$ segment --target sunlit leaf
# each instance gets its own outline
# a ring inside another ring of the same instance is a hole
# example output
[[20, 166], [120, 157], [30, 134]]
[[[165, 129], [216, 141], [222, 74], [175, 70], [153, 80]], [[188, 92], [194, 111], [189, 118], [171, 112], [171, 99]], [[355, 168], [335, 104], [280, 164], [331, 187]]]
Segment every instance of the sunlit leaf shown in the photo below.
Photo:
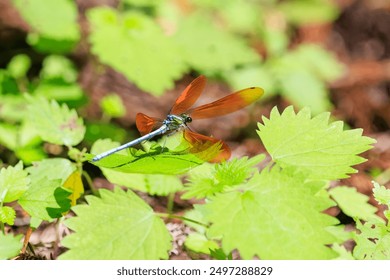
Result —
[[[322, 212], [332, 204], [331, 199], [318, 196], [314, 190], [302, 183], [304, 177], [281, 170], [276, 166], [271, 170], [266, 170], [256, 175], [247, 183], [223, 193], [218, 194], [205, 205], [205, 216], [212, 223], [207, 233], [207, 237], [222, 238], [222, 247], [226, 253], [236, 249], [244, 259], [250, 259], [256, 256], [262, 259], [330, 259], [335, 257], [335, 253], [325, 245], [332, 244], [336, 239], [325, 228], [338, 223], [336, 219]], [[280, 244], [283, 244], [283, 250], [279, 250]]]
[[4, 207], [0, 207], [0, 223], [6, 223], [13, 226], [15, 218], [16, 217], [16, 213], [14, 209], [8, 206], [2, 206]]
[[174, 84], [174, 80], [178, 79], [187, 69], [180, 55], [177, 44], [170, 38], [164, 35], [160, 27], [148, 17], [140, 13], [131, 12], [119, 14], [112, 9], [100, 7], [88, 10], [87, 16], [92, 27], [89, 39], [92, 45], [92, 52], [98, 56], [100, 61], [112, 67], [123, 74], [131, 81], [135, 83], [140, 89], [156, 95], [160, 95], [167, 89], [173, 88]]
[[[188, 148], [179, 149], [174, 151], [167, 150], [167, 147], [162, 147], [155, 143], [147, 152], [131, 148], [126, 151], [118, 152], [111, 155], [98, 161], [91, 163], [101, 168], [108, 168], [114, 171], [118, 171], [128, 173], [151, 174], [158, 174], [175, 175], [184, 173], [193, 168], [213, 158], [220, 153], [221, 146], [218, 144], [212, 145], [205, 150], [198, 153], [189, 153]], [[88, 160], [92, 160], [93, 156], [88, 154], [86, 157]], [[120, 144], [117, 143], [110, 147], [116, 147]]]
[[390, 260], [390, 230], [383, 220], [368, 221], [363, 224], [360, 220], [356, 220], [356, 227], [358, 231], [355, 237], [356, 246], [354, 247], [353, 254], [354, 257], [361, 260]]
[[373, 192], [375, 198], [379, 203], [383, 205], [387, 205], [390, 209], [390, 190], [385, 187], [380, 185], [376, 182], [373, 182], [374, 187]]
[[339, 13], [339, 9], [335, 3], [331, 1], [325, 0], [313, 0], [309, 1], [303, 0], [292, 0], [288, 1], [285, 1], [279, 4], [278, 8], [285, 13], [289, 21], [294, 23], [300, 25], [306, 24], [325, 23], [333, 21], [337, 17]]
[[43, 51], [60, 52], [65, 52], [70, 50], [79, 39], [80, 35], [77, 19], [78, 14], [76, 4], [70, 0], [58, 0], [54, 1], [48, 0], [11, 0], [21, 14], [25, 21], [31, 26], [32, 32], [29, 36], [28, 42]]
[[223, 191], [227, 188], [235, 185], [239, 185], [243, 183], [257, 170], [254, 166], [263, 160], [266, 156], [261, 154], [250, 159], [246, 157], [239, 159], [234, 159], [229, 162], [225, 162], [217, 165], [209, 166], [206, 165], [201, 167], [199, 173], [195, 168], [195, 172], [191, 172], [187, 184], [186, 193], [182, 195], [183, 199], [197, 198], [198, 199], [212, 196], [217, 193]]
[[85, 197], [89, 205], [78, 205], [72, 208], [77, 216], [66, 221], [66, 225], [75, 232], [64, 239], [61, 244], [71, 249], [60, 256], [60, 259], [100, 259], [123, 260], [168, 259], [168, 251], [171, 247], [171, 237], [162, 220], [154, 214], [152, 209], [141, 199], [131, 191], [125, 192], [118, 188], [116, 188], [113, 193], [104, 189], [100, 190], [100, 198], [92, 196]]
[[36, 98], [26, 95], [29, 102], [28, 112], [35, 128], [37, 132], [43, 140], [55, 144], [70, 146], [74, 146], [81, 142], [84, 136], [85, 130], [82, 119], [78, 117], [77, 113], [74, 109], [70, 109], [64, 104], [60, 105], [53, 100], [50, 102], [42, 97]]
[[210, 251], [219, 248], [217, 242], [210, 240], [208, 240], [206, 236], [202, 234], [198, 233], [192, 233], [187, 236], [187, 237], [184, 244], [186, 248], [195, 252], [207, 254], [210, 254]]
[[174, 37], [177, 42], [181, 47], [181, 54], [187, 63], [193, 68], [201, 72], [209, 72], [225, 70], [225, 71], [233, 69], [235, 66], [250, 63], [259, 62], [260, 58], [253, 49], [246, 45], [245, 41], [241, 38], [233, 36], [232, 34], [217, 28], [207, 16], [198, 14], [189, 16], [184, 19]]
[[23, 163], [20, 161], [15, 167], [9, 166], [6, 168], [1, 168], [0, 173], [0, 202], [9, 202], [14, 201], [20, 198], [25, 192], [29, 187], [30, 181], [30, 177], [29, 179], [28, 174], [23, 168]]
[[20, 250], [21, 249], [23, 245], [21, 241], [21, 240], [23, 236], [22, 234], [15, 236], [10, 235], [12, 234], [4, 235], [2, 231], [0, 231], [0, 260], [4, 260], [9, 259], [18, 255]]
[[101, 99], [100, 104], [101, 107], [104, 113], [111, 117], [120, 117], [124, 116], [126, 112], [126, 108], [124, 107], [123, 102], [119, 96], [115, 94], [111, 94], [106, 96], [105, 96]]
[[369, 198], [365, 195], [360, 193], [354, 188], [344, 186], [340, 186], [330, 190], [329, 192], [332, 197], [337, 203], [338, 205], [345, 214], [353, 218], [356, 218], [366, 220], [372, 219], [378, 217], [375, 215], [377, 208], [368, 203]]
[[307, 108], [302, 110], [296, 114], [292, 107], [288, 107], [281, 115], [275, 107], [272, 111], [269, 119], [263, 117], [263, 124], [258, 124], [259, 129], [258, 133], [266, 149], [274, 161], [285, 167], [291, 166], [307, 174], [307, 179], [329, 180], [345, 178], [350, 174], [357, 171], [351, 167], [366, 160], [357, 154], [359, 154], [372, 148], [372, 144], [376, 142], [373, 138], [362, 136], [362, 129], [343, 130], [343, 123], [340, 121], [329, 123], [329, 113], [324, 113], [312, 118], [310, 112]]
[[70, 202], [69, 198], [70, 192], [61, 187], [61, 180], [51, 180], [47, 178], [43, 178], [40, 180], [36, 180], [32, 181], [31, 187], [27, 190], [19, 200], [19, 204], [23, 207], [23, 209], [27, 212], [32, 216], [45, 220], [49, 221], [54, 218], [58, 218], [62, 216], [62, 214], [70, 209]]
[[25, 77], [31, 65], [31, 60], [28, 55], [23, 54], [19, 54], [19, 55], [14, 56], [8, 64], [7, 69], [11, 76], [15, 78], [15, 79], [19, 79]]

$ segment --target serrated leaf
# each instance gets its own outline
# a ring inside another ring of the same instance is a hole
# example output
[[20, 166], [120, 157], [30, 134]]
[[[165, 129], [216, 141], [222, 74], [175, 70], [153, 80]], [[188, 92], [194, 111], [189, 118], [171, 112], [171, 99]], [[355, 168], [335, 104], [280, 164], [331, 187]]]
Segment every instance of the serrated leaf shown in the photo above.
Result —
[[[58, 0], [54, 1], [48, 0], [12, 0], [13, 3], [26, 21], [31, 27], [34, 32], [30, 34], [33, 39], [29, 38], [28, 41], [33, 45], [37, 45], [42, 48], [42, 44], [45, 51], [58, 51], [62, 48], [63, 51], [67, 51], [78, 41], [80, 36], [79, 29], [77, 22], [77, 6], [72, 0]], [[56, 43], [59, 48], [51, 48], [50, 43]], [[68, 45], [65, 49], [63, 45]]]
[[376, 142], [373, 138], [362, 136], [362, 129], [343, 130], [343, 123], [340, 121], [329, 123], [329, 114], [325, 113], [319, 115], [313, 118], [311, 118], [309, 109], [305, 108], [296, 114], [290, 105], [281, 115], [275, 107], [272, 111], [269, 119], [263, 117], [263, 124], [258, 124], [259, 129], [258, 133], [266, 149], [274, 161], [285, 167], [293, 167], [307, 175], [307, 179], [322, 180], [334, 180], [348, 177], [348, 175], [357, 171], [351, 167], [366, 160], [357, 155], [372, 148], [372, 144]]
[[25, 192], [29, 187], [30, 181], [30, 177], [29, 179], [28, 174], [23, 168], [23, 163], [20, 161], [15, 167], [11, 166], [5, 168], [1, 168], [0, 173], [0, 203], [14, 201], [20, 198]]
[[46, 159], [39, 161], [34, 162], [32, 167], [25, 168], [31, 176], [32, 180], [37, 181], [41, 180], [45, 178], [52, 180], [60, 179], [62, 185], [67, 179], [76, 169], [75, 165], [71, 161], [67, 159], [61, 158], [49, 158], [51, 159]]
[[[127, 4], [132, 5], [139, 7], [143, 7], [154, 6], [160, 3], [160, 1], [152, 0], [123, 0], [123, 2]], [[162, 2], [164, 2], [163, 0]]]
[[69, 198], [71, 201], [71, 206], [72, 206], [76, 205], [77, 199], [81, 197], [81, 193], [82, 195], [84, 193], [84, 189], [82, 181], [80, 172], [76, 170], [76, 171], [71, 174], [66, 180], [63, 185], [63, 187], [71, 192], [71, 196], [70, 194]]
[[50, 102], [44, 98], [40, 97], [35, 98], [26, 95], [27, 99], [29, 100], [28, 113], [32, 121], [37, 132], [43, 140], [54, 144], [70, 146], [74, 146], [80, 143], [83, 139], [85, 132], [85, 128], [83, 124], [83, 120], [79, 117], [74, 109], [69, 109], [66, 104], [59, 105], [54, 99]]
[[353, 251], [353, 255], [356, 259], [363, 260], [390, 260], [390, 231], [388, 226], [382, 221], [368, 221], [363, 224], [358, 220], [356, 220], [356, 228], [360, 232], [356, 234], [355, 239], [356, 245]]
[[373, 181], [374, 188], [373, 191], [374, 196], [376, 201], [383, 205], [387, 205], [389, 209], [390, 207], [390, 190], [385, 187], [378, 184], [378, 183]]
[[197, 14], [186, 17], [181, 23], [174, 37], [177, 42], [181, 47], [181, 53], [185, 61], [193, 68], [201, 72], [212, 72], [232, 70], [235, 66], [250, 63], [259, 62], [260, 58], [255, 51], [246, 45], [245, 41], [241, 38], [233, 36], [232, 34], [217, 28], [211, 20], [204, 15]]
[[168, 251], [171, 247], [171, 237], [161, 219], [154, 214], [152, 209], [140, 198], [130, 191], [126, 193], [117, 187], [113, 192], [105, 190], [100, 190], [100, 198], [89, 196], [85, 197], [89, 205], [78, 205], [72, 208], [78, 216], [65, 221], [66, 225], [76, 232], [63, 239], [62, 244], [71, 249], [59, 257], [61, 259], [102, 259], [121, 260], [168, 259]]
[[246, 157], [239, 159], [234, 159], [229, 162], [225, 162], [217, 165], [207, 166], [203, 167], [201, 172], [191, 172], [187, 184], [186, 193], [182, 195], [183, 199], [197, 198], [198, 199], [208, 197], [225, 190], [226, 188], [244, 183], [257, 169], [253, 167], [265, 159], [265, 155], [261, 154], [250, 159]]
[[62, 216], [62, 214], [70, 209], [70, 202], [69, 198], [70, 192], [61, 187], [61, 179], [54, 180], [50, 180], [46, 177], [39, 180], [33, 180], [31, 186], [23, 195], [19, 200], [19, 203], [23, 208], [31, 216], [39, 218], [45, 220], [49, 221], [54, 218], [58, 218]]
[[18, 255], [23, 245], [21, 242], [23, 235], [12, 236], [11, 234], [6, 235], [5, 236], [1, 230], [0, 233], [0, 260], [4, 260], [9, 259]]
[[[212, 223], [207, 233], [208, 238], [222, 237], [222, 247], [225, 252], [230, 252], [236, 248], [244, 259], [250, 259], [256, 256], [262, 259], [332, 259], [336, 255], [325, 245], [332, 244], [335, 240], [334, 236], [328, 232], [326, 228], [337, 223], [336, 219], [321, 212], [326, 209], [333, 203], [329, 200], [317, 195], [303, 183], [304, 177], [282, 171], [277, 166], [270, 170], [265, 170], [251, 179], [248, 183], [226, 193], [218, 194], [204, 206], [206, 218]], [[283, 250], [278, 249], [283, 243]]]
[[14, 209], [8, 206], [2, 206], [4, 207], [0, 207], [0, 223], [6, 223], [13, 226], [15, 218], [16, 217], [16, 213]]
[[113, 9], [105, 8], [95, 8], [89, 10], [87, 14], [88, 19], [92, 26], [92, 31], [89, 38], [92, 45], [92, 52], [99, 57], [100, 61], [112, 67], [126, 76], [129, 80], [134, 82], [139, 88], [155, 95], [160, 95], [167, 89], [173, 88], [174, 84], [174, 80], [180, 78], [187, 68], [180, 56], [177, 44], [170, 38], [164, 35], [160, 27], [148, 17], [140, 13], [132, 12], [120, 14], [116, 13]]
[[330, 190], [329, 193], [332, 197], [337, 203], [340, 208], [346, 215], [351, 217], [365, 220], [369, 220], [373, 218], [377, 218], [376, 214], [377, 208], [368, 203], [369, 197], [356, 191], [356, 188], [353, 188], [345, 186], [340, 186]]

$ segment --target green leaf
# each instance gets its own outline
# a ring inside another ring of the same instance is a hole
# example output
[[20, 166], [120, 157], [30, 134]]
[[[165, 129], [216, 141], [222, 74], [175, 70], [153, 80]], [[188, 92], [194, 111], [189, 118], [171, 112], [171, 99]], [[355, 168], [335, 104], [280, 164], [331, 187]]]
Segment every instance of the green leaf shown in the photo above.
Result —
[[[165, 151], [167, 149], [157, 145], [152, 146], [148, 152], [146, 152], [132, 148], [129, 149], [130, 153], [126, 155], [126, 151], [119, 152], [111, 155], [96, 162], [90, 162], [93, 164], [101, 168], [108, 168], [117, 171], [128, 173], [151, 174], [158, 174], [175, 175], [184, 173], [196, 166], [204, 163], [207, 158], [214, 158], [212, 157], [220, 152], [220, 145], [216, 144], [197, 154], [188, 153], [188, 148], [180, 151]], [[90, 160], [94, 157], [91, 155], [87, 155], [86, 159]]]
[[290, 72], [288, 75], [284, 75], [280, 83], [282, 94], [288, 99], [295, 105], [301, 108], [307, 106], [311, 109], [313, 113], [317, 114], [325, 111], [329, 109], [331, 105], [328, 99], [328, 93], [323, 82], [318, 79], [308, 68], [307, 70], [303, 70], [294, 72]]
[[[124, 3], [135, 6], [144, 7], [150, 6], [154, 6], [161, 3], [160, 2], [160, 1], [152, 0], [122, 0]], [[161, 1], [161, 2], [165, 2], [163, 1]]]
[[260, 64], [256, 64], [237, 69], [232, 70], [224, 73], [224, 78], [230, 86], [235, 90], [242, 90], [240, 89], [256, 86], [263, 88], [266, 93], [266, 97], [268, 97], [276, 92], [276, 82], [275, 78], [272, 74], [267, 68]]
[[330, 190], [329, 193], [332, 197], [337, 203], [341, 210], [347, 215], [351, 217], [365, 220], [369, 220], [378, 217], [375, 215], [377, 208], [368, 203], [369, 197], [356, 191], [356, 188], [353, 188], [345, 186], [340, 186]]
[[39, 218], [45, 220], [49, 221], [55, 218], [62, 217], [62, 214], [70, 209], [70, 200], [69, 198], [70, 192], [61, 187], [61, 180], [51, 180], [45, 177], [39, 180], [33, 180], [31, 186], [23, 195], [19, 200], [19, 203], [23, 208], [31, 216]]
[[360, 232], [356, 234], [355, 239], [356, 245], [353, 251], [353, 255], [356, 259], [363, 260], [390, 260], [390, 230], [388, 226], [383, 221], [368, 221], [363, 224], [358, 220], [356, 220], [356, 228]]
[[11, 150], [15, 150], [17, 148], [18, 128], [17, 126], [6, 123], [0, 123], [0, 144], [5, 146], [6, 147]]
[[333, 54], [321, 47], [317, 45], [309, 44], [301, 44], [292, 54], [293, 58], [299, 61], [299, 65], [308, 69], [312, 70], [313, 74], [314, 74], [322, 80], [330, 82], [335, 80], [339, 78], [344, 74], [345, 70], [344, 66]]
[[187, 237], [184, 244], [186, 248], [193, 251], [198, 253], [209, 254], [211, 250], [217, 249], [219, 248], [218, 244], [214, 241], [210, 240], [207, 239], [205, 235], [198, 233], [190, 233]]
[[29, 187], [30, 181], [30, 177], [29, 179], [28, 174], [23, 168], [23, 163], [20, 161], [15, 167], [9, 166], [0, 170], [0, 202], [11, 202], [19, 199], [25, 192]]
[[248, 1], [224, 1], [217, 4], [215, 8], [221, 15], [225, 21], [223, 25], [226, 25], [228, 29], [234, 32], [243, 33], [243, 34], [254, 33], [260, 28], [258, 23], [262, 21], [261, 7], [256, 2]]
[[181, 197], [184, 199], [196, 198], [198, 199], [208, 197], [223, 191], [227, 188], [236, 185], [243, 184], [257, 169], [253, 167], [260, 163], [266, 156], [262, 154], [250, 159], [246, 157], [238, 159], [234, 159], [229, 162], [224, 162], [217, 165], [205, 165], [199, 168], [199, 172], [196, 170], [190, 173], [190, 177], [188, 179], [189, 183], [187, 184], [186, 193]]
[[358, 164], [365, 161], [365, 159], [357, 155], [372, 148], [372, 144], [376, 142], [373, 138], [362, 136], [362, 129], [343, 130], [343, 123], [340, 121], [329, 123], [329, 113], [323, 113], [313, 118], [311, 118], [309, 109], [305, 108], [296, 114], [291, 105], [281, 115], [275, 107], [272, 111], [269, 119], [263, 117], [264, 124], [258, 124], [259, 129], [258, 133], [267, 151], [272, 157], [272, 159], [283, 167], [293, 167], [307, 175], [307, 179], [322, 180], [334, 180], [348, 177], [348, 175], [357, 171], [350, 166]]
[[31, 60], [28, 55], [23, 54], [19, 54], [19, 55], [14, 56], [8, 64], [7, 69], [10, 74], [13, 78], [18, 79], [25, 77], [26, 77], [27, 73], [31, 66]]
[[228, 255], [224, 254], [226, 253], [220, 248], [216, 249], [210, 249], [210, 255], [213, 259], [220, 260], [232, 260], [232, 255], [231, 251]]
[[141, 199], [131, 191], [125, 192], [118, 188], [112, 192], [105, 190], [100, 190], [100, 198], [89, 196], [85, 197], [89, 205], [78, 205], [72, 208], [77, 216], [66, 221], [65, 224], [75, 232], [64, 239], [61, 244], [71, 249], [59, 257], [61, 259], [100, 259], [123, 260], [168, 259], [168, 251], [171, 247], [171, 237], [161, 219], [154, 214], [152, 209]]
[[[31, 27], [33, 31], [28, 38], [28, 42], [41, 50], [54, 52], [69, 51], [79, 39], [80, 35], [77, 20], [78, 13], [76, 4], [70, 0], [58, 0], [54, 1], [48, 0], [12, 0], [13, 3], [19, 11], [24, 19]], [[54, 48], [50, 44], [55, 43]]]
[[87, 16], [92, 28], [89, 39], [92, 45], [92, 53], [98, 56], [101, 62], [106, 64], [125, 75], [128, 79], [136, 84], [141, 89], [156, 95], [161, 95], [165, 90], [173, 88], [174, 84], [174, 80], [179, 78], [188, 69], [180, 56], [177, 44], [163, 33], [160, 27], [148, 17], [140, 13], [132, 12], [117, 14], [113, 9], [107, 8], [95, 8], [88, 11]]
[[26, 95], [29, 102], [28, 113], [32, 121], [37, 132], [43, 140], [54, 144], [70, 146], [74, 146], [80, 143], [84, 137], [85, 129], [82, 118], [78, 118], [77, 112], [74, 109], [70, 110], [66, 104], [59, 105], [56, 101], [52, 100], [51, 102], [41, 97], [36, 97], [36, 98]]
[[27, 168], [27, 170], [31, 176], [31, 181], [37, 181], [42, 180], [46, 178], [50, 180], [55, 180], [59, 179], [62, 185], [67, 179], [76, 169], [75, 165], [67, 159], [61, 158], [52, 158], [50, 159], [45, 159], [40, 161], [34, 162], [33, 166]]
[[[0, 116], [3, 120], [8, 121], [13, 123], [22, 121], [25, 117], [25, 111], [26, 105], [25, 98], [21, 95], [19, 90], [17, 89], [18, 94], [14, 95], [12, 94], [6, 95], [1, 95], [1, 99]], [[1, 68], [0, 71], [0, 92], [2, 91], [1, 86], [2, 88], [1, 81]], [[3, 89], [3, 90], [8, 91], [8, 89], [4, 88]]]
[[336, 19], [340, 12], [336, 4], [331, 1], [323, 0], [289, 0], [291, 1], [283, 2], [277, 6], [279, 9], [284, 12], [288, 20], [295, 24], [299, 25], [310, 24], [327, 23], [332, 21]]
[[[183, 188], [181, 181], [177, 176], [156, 174], [134, 174], [117, 171], [108, 168], [104, 168], [100, 167], [104, 175], [111, 183], [122, 186], [148, 193], [152, 195], [160, 195], [164, 196], [174, 192], [178, 191]], [[94, 143], [91, 149], [91, 153], [99, 153], [110, 149], [115, 147], [119, 145], [119, 144], [108, 139], [103, 140], [99, 140]], [[126, 154], [126, 151], [120, 151], [119, 154]]]
[[274, 57], [267, 61], [266, 67], [278, 82], [282, 94], [286, 96], [293, 103], [301, 107], [309, 106], [315, 114], [326, 111], [330, 107], [330, 103], [328, 99], [328, 93], [324, 82], [327, 81], [329, 82], [341, 77], [344, 71], [344, 66], [333, 56], [327, 51], [317, 45], [304, 44], [282, 56]]
[[347, 251], [345, 247], [341, 245], [337, 244], [333, 244], [332, 247], [332, 248], [335, 252], [339, 254], [339, 256], [335, 259], [338, 260], [355, 260], [355, 258], [353, 257], [351, 252]]
[[43, 80], [56, 80], [60, 79], [67, 83], [72, 83], [77, 82], [78, 74], [75, 66], [71, 60], [64, 56], [56, 55], [48, 55], [43, 61], [42, 69], [40, 73], [40, 78]]
[[390, 207], [390, 190], [385, 187], [380, 185], [376, 182], [373, 181], [373, 183], [374, 187], [373, 192], [375, 199], [379, 203], [383, 205], [387, 205], [389, 209]]
[[341, 244], [347, 241], [348, 240], [353, 239], [354, 235], [354, 232], [350, 231], [347, 231], [345, 225], [339, 224], [339, 225], [328, 227], [327, 230], [330, 233], [336, 238], [336, 242], [339, 244]]
[[212, 72], [232, 70], [236, 66], [251, 63], [259, 62], [260, 58], [254, 50], [247, 45], [243, 39], [232, 35], [232, 34], [217, 28], [211, 20], [206, 15], [195, 14], [184, 19], [174, 37], [177, 42], [181, 47], [181, 54], [184, 60], [193, 68], [200, 72]]
[[15, 218], [16, 217], [16, 213], [14, 209], [8, 206], [2, 206], [4, 207], [0, 207], [0, 223], [6, 223], [13, 226]]
[[[334, 236], [327, 231], [327, 227], [338, 223], [336, 219], [323, 213], [332, 203], [330, 199], [318, 196], [317, 192], [303, 183], [305, 177], [283, 171], [276, 166], [272, 169], [264, 171], [256, 175], [246, 184], [217, 195], [204, 206], [206, 217], [212, 224], [207, 233], [208, 238], [222, 237], [222, 247], [225, 252], [230, 252], [236, 248], [244, 259], [250, 259], [256, 256], [262, 259], [331, 259], [335, 257], [334, 252], [325, 245], [332, 244], [335, 240]], [[279, 250], [281, 244], [283, 244], [283, 250]]]
[[23, 245], [21, 242], [23, 235], [12, 236], [11, 234], [5, 235], [0, 230], [0, 260], [4, 260], [12, 258], [18, 255]]
[[121, 99], [118, 95], [114, 94], [110, 94], [110, 95], [105, 96], [101, 99], [100, 104], [101, 107], [104, 113], [111, 117], [123, 117], [126, 113], [126, 109]]

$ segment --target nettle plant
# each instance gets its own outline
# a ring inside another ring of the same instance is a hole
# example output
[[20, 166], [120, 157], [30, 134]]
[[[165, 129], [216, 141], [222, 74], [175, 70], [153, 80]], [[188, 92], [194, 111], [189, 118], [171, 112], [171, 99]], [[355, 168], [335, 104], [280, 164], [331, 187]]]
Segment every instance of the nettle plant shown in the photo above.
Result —
[[[357, 192], [355, 188], [344, 186], [329, 188], [330, 181], [344, 178], [357, 171], [351, 167], [366, 160], [357, 155], [370, 149], [375, 140], [362, 135], [362, 129], [344, 130], [342, 121], [329, 122], [329, 112], [312, 117], [309, 109], [303, 109], [296, 114], [291, 106], [280, 113], [275, 107], [268, 118], [264, 117], [258, 125], [258, 135], [272, 159], [262, 171], [256, 166], [266, 158], [263, 153], [252, 158], [244, 157], [217, 164], [205, 163], [192, 155], [174, 152], [181, 136], [169, 137], [163, 144], [147, 142], [143, 150], [132, 149], [120, 152], [94, 164], [100, 168], [108, 181], [118, 186], [112, 191], [104, 189], [96, 191], [91, 184], [92, 194], [83, 197], [82, 173], [89, 178], [83, 168], [95, 154], [119, 145], [108, 139], [96, 141], [89, 154], [74, 147], [82, 141], [85, 130], [82, 119], [65, 105], [39, 97], [28, 96], [28, 112], [36, 132], [45, 142], [67, 146], [69, 158], [53, 158], [40, 160], [25, 169], [21, 163], [0, 170], [0, 259], [15, 257], [21, 248], [21, 235], [5, 234], [4, 224], [13, 225], [16, 211], [7, 203], [15, 201], [31, 216], [31, 227], [36, 228], [43, 221], [63, 223], [73, 231], [60, 242], [68, 249], [58, 259], [168, 259], [172, 244], [172, 238], [165, 224], [170, 218], [182, 219], [193, 231], [187, 236], [184, 246], [191, 251], [208, 254], [218, 259], [231, 258], [231, 252], [236, 249], [243, 260], [257, 257], [261, 259], [389, 259], [389, 223], [375, 214], [376, 208], [367, 203], [368, 197]], [[167, 196], [171, 198], [167, 211], [163, 213], [154, 211], [134, 190], [154, 195]], [[202, 199], [204, 203], [197, 204], [183, 215], [174, 214], [172, 197], [175, 192], [182, 192], [182, 199]], [[338, 219], [323, 212], [331, 206], [337, 206], [347, 215], [356, 220], [356, 231], [346, 232]], [[374, 182], [374, 196], [379, 203], [390, 206], [390, 191]], [[357, 244], [352, 252], [348, 252], [342, 244], [352, 238]], [[74, 211], [74, 218], [66, 215], [69, 211]], [[390, 218], [388, 210], [385, 215]]]

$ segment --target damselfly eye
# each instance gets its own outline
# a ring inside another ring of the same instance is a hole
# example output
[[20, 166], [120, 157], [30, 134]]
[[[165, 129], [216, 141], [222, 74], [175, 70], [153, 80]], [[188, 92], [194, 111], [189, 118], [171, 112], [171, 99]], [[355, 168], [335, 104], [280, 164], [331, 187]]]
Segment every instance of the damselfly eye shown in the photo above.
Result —
[[188, 116], [185, 118], [185, 123], [191, 123], [192, 122], [192, 118]]

